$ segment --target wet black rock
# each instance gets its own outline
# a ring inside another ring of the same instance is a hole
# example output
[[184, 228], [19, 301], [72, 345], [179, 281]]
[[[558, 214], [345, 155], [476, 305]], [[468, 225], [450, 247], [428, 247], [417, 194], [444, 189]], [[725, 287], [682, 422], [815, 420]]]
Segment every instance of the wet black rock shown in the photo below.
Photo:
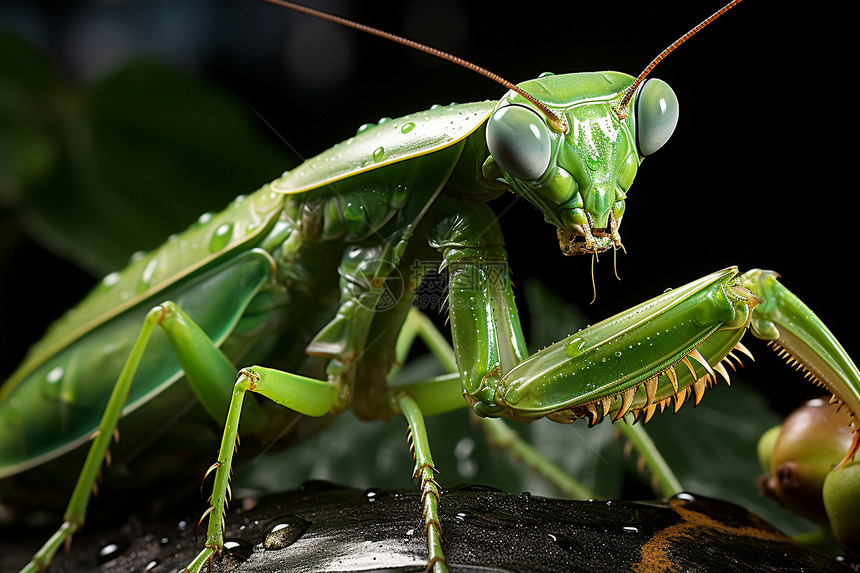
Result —
[[[856, 565], [801, 547], [756, 516], [735, 505], [685, 493], [664, 502], [568, 501], [525, 495], [509, 495], [492, 488], [468, 487], [444, 491], [440, 505], [444, 547], [451, 572], [592, 572], [610, 571], [785, 572], [856, 572]], [[214, 570], [245, 572], [425, 571], [426, 551], [419, 493], [375, 488], [363, 491], [314, 481], [295, 491], [246, 503], [246, 509], [227, 512], [229, 550]], [[146, 572], [174, 572], [189, 562], [204, 544], [204, 526], [194, 539], [195, 520], [159, 523], [133, 523], [107, 533], [89, 532], [75, 538], [71, 555], [59, 558], [51, 571]], [[118, 548], [106, 556], [103, 549], [111, 543]]]

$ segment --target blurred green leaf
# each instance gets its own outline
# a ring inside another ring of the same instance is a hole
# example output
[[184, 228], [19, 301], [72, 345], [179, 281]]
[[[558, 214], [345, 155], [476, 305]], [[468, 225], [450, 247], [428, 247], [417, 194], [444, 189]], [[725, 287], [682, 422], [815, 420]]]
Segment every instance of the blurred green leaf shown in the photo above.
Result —
[[180, 231], [205, 211], [222, 209], [235, 195], [251, 192], [295, 163], [264, 133], [260, 121], [243, 104], [215, 86], [155, 62], [139, 61], [127, 64], [89, 86], [65, 86], [41, 56], [20, 41], [3, 35], [0, 42], [16, 45], [5, 50], [0, 76], [0, 194], [7, 207], [16, 207], [26, 230], [38, 241], [98, 275], [123, 266], [132, 252], [157, 246], [170, 234]]
[[0, 52], [3, 56], [0, 60], [0, 206], [11, 206], [22, 202], [28, 189], [38, 184], [55, 168], [58, 152], [56, 135], [52, 129], [49, 94], [57, 93], [60, 87], [47, 59], [20, 38], [0, 31]]

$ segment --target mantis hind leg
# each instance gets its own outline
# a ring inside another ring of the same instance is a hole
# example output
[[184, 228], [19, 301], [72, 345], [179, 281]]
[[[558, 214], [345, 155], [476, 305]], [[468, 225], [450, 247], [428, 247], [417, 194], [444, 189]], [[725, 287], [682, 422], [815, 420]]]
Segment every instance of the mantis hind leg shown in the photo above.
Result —
[[110, 459], [108, 448], [117, 431], [118, 422], [128, 398], [131, 386], [156, 326], [161, 327], [174, 347], [175, 352], [199, 398], [211, 413], [223, 408], [218, 401], [225, 371], [229, 377], [235, 368], [206, 335], [177, 305], [169, 301], [151, 309], [146, 315], [143, 325], [120, 372], [98, 427], [93, 436], [90, 448], [63, 517], [63, 523], [23, 569], [22, 573], [44, 570], [48, 566], [59, 548], [70, 543], [72, 537], [84, 524], [88, 504], [104, 461]]
[[156, 307], [147, 314], [143, 327], [122, 370], [112, 393], [80, 474], [63, 518], [63, 523], [57, 531], [34, 556], [32, 560], [22, 569], [21, 573], [33, 573], [47, 568], [60, 546], [71, 542], [71, 538], [83, 525], [87, 506], [102, 463], [106, 456], [110, 441], [114, 434], [121, 411], [129, 392], [133, 378], [153, 330], [163, 314], [162, 307]]
[[[223, 419], [224, 406], [229, 395], [229, 384], [223, 383], [231, 379], [236, 369], [202, 328], [174, 303], [167, 301], [149, 310], [117, 378], [91, 443], [88, 453], [63, 517], [63, 523], [57, 531], [38, 551], [22, 571], [28, 573], [46, 569], [59, 548], [70, 543], [72, 537], [84, 524], [88, 504], [104, 461], [109, 459], [109, 445], [117, 430], [118, 421], [128, 400], [135, 377], [140, 371], [144, 377], [152, 372], [146, 369], [146, 363], [160, 362], [166, 357], [157, 350], [145, 352], [157, 327], [165, 333], [175, 356], [198, 399], [214, 418]], [[188, 301], [194, 298], [197, 287], [216, 284], [235, 301], [249, 302], [271, 274], [270, 257], [260, 251], [251, 251], [234, 259], [201, 280], [173, 293]], [[223, 310], [205, 321], [209, 328], [224, 333], [232, 330], [231, 323], [244, 307], [240, 303], [230, 312]], [[259, 407], [255, 404], [248, 404], [249, 408]]]

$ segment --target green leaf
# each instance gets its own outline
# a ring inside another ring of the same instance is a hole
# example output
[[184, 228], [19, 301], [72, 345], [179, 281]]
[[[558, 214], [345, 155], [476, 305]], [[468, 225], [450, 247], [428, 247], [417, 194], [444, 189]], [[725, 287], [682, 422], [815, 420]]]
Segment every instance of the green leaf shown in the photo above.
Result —
[[0, 71], [0, 175], [0, 196], [6, 205], [17, 207], [22, 225], [37, 241], [99, 275], [124, 266], [132, 251], [155, 248], [171, 233], [179, 232], [206, 211], [222, 209], [234, 196], [251, 192], [297, 162], [269, 136], [251, 110], [221, 89], [184, 73], [153, 62], [139, 61], [127, 64], [89, 86], [65, 86], [38, 53], [11, 37], [0, 35], [0, 47], [8, 44]]
[[3, 56], [0, 60], [0, 206], [12, 206], [24, 200], [28, 189], [40, 183], [56, 166], [58, 151], [57, 136], [52, 126], [50, 94], [58, 93], [60, 86], [47, 59], [20, 38], [0, 31], [0, 52]]

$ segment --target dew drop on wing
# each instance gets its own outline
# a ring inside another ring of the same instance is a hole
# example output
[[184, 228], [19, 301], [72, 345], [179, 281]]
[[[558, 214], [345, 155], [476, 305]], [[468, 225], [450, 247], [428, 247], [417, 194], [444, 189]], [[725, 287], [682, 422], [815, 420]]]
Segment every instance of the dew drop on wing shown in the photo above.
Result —
[[221, 225], [216, 229], [210, 239], [209, 246], [210, 253], [216, 253], [218, 252], [229, 244], [233, 234], [234, 223], [230, 222]]

